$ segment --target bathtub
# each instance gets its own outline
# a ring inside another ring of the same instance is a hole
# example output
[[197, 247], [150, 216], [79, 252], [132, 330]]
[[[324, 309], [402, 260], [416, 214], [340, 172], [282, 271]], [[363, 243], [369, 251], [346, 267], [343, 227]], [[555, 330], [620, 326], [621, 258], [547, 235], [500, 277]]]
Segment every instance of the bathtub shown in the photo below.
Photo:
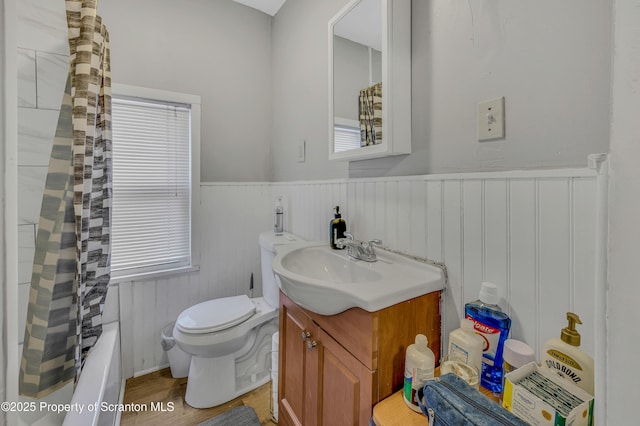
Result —
[[115, 321], [104, 325], [102, 334], [86, 360], [74, 392], [72, 383], [39, 400], [21, 397], [21, 401], [36, 401], [39, 407], [45, 406], [45, 409], [29, 413], [20, 413], [19, 425], [42, 426], [98, 426], [112, 426], [119, 423], [120, 414], [117, 409], [120, 398], [122, 384], [121, 373], [119, 322]]
[[[103, 325], [103, 332], [86, 360], [71, 401], [71, 406], [83, 407], [84, 410], [69, 411], [64, 418], [63, 426], [100, 426], [115, 425], [119, 423], [120, 413], [116, 410], [120, 401], [121, 381], [121, 360], [119, 328], [119, 321]], [[91, 411], [90, 406], [97, 408]]]

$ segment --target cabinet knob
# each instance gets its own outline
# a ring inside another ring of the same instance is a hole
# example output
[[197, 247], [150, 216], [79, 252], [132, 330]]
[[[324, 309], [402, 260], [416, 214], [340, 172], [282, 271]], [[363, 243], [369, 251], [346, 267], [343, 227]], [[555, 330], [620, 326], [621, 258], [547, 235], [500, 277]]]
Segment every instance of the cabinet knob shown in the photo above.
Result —
[[317, 343], [314, 339], [314, 341], [308, 341], [307, 344], [307, 348], [310, 352], [313, 348], [317, 347]]
[[303, 342], [305, 342], [311, 335], [311, 333], [309, 331], [305, 330], [306, 331], [302, 331], [301, 336]]

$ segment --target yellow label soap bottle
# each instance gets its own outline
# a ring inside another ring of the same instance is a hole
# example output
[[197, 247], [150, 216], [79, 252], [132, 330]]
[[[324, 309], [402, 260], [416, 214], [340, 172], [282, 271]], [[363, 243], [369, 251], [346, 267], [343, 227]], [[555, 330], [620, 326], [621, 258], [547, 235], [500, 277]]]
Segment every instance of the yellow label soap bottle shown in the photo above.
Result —
[[546, 341], [542, 347], [541, 362], [542, 366], [549, 369], [565, 379], [570, 381], [590, 394], [594, 395], [594, 362], [591, 356], [579, 349], [580, 341], [580, 335], [576, 330], [576, 324], [582, 324], [578, 316], [575, 313], [567, 312], [568, 327], [562, 329], [560, 338], [553, 338]]

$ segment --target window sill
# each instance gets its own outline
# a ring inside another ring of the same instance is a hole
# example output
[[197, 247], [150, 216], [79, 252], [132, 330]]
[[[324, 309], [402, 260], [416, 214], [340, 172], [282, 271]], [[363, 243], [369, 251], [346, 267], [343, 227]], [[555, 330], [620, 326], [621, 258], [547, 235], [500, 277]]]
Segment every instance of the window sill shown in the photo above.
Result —
[[197, 266], [188, 266], [172, 269], [135, 274], [118, 276], [118, 277], [111, 278], [109, 285], [116, 285], [121, 283], [137, 281], [145, 281], [154, 280], [160, 278], [166, 278], [170, 276], [200, 271], [200, 267], [196, 265]]

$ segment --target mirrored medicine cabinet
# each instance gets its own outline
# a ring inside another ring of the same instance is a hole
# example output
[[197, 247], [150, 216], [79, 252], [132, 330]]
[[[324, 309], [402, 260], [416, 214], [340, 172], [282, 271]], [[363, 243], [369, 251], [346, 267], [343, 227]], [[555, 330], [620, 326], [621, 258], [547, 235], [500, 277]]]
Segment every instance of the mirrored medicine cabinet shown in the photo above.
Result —
[[329, 160], [352, 161], [411, 153], [411, 0], [350, 0], [328, 23], [329, 49]]

